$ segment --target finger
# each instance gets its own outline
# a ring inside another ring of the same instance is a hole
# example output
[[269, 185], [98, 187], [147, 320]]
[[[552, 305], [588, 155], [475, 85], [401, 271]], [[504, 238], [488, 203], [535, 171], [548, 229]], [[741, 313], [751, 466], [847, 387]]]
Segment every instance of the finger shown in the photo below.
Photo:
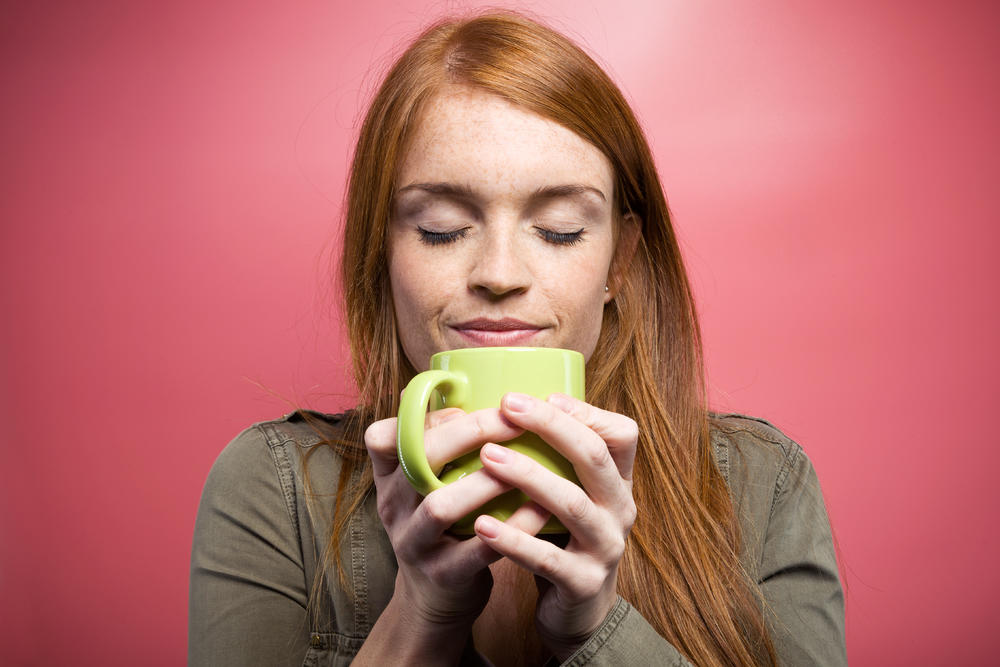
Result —
[[639, 432], [637, 423], [632, 419], [620, 414], [600, 409], [576, 398], [564, 394], [556, 393], [548, 397], [547, 402], [579, 421], [599, 435], [605, 442], [623, 477], [631, 482], [633, 465]]
[[[526, 535], [535, 536], [546, 524], [552, 516], [550, 512], [533, 501], [529, 501], [517, 509], [503, 524]], [[494, 549], [492, 543], [480, 539], [466, 541], [482, 546], [491, 556], [490, 563], [500, 559], [505, 555]], [[490, 515], [480, 515], [492, 518]]]
[[[536, 503], [529, 501], [520, 507], [505, 521], [505, 525], [510, 526], [528, 535], [535, 535], [545, 526], [552, 514]], [[479, 563], [485, 566], [500, 559], [502, 555], [480, 540], [476, 539], [462, 540], [463, 545], [467, 545], [470, 550], [464, 557], [475, 563]]]
[[509, 526], [514, 527], [530, 535], [536, 535], [545, 525], [552, 516], [550, 512], [534, 501], [529, 501], [517, 509], [505, 522]]
[[[398, 467], [397, 436], [397, 421], [394, 417], [375, 422], [369, 426], [364, 437], [365, 443], [373, 462], [373, 474], [378, 477], [390, 474]], [[473, 432], [486, 432], [499, 421], [504, 427], [491, 429], [505, 439], [509, 439], [519, 434], [522, 430], [512, 428], [509, 423], [495, 415], [493, 420], [481, 414], [473, 417]], [[429, 412], [425, 419], [426, 428], [430, 430], [458, 420], [469, 415], [459, 408], [448, 408], [441, 410]], [[461, 449], [467, 444], [461, 441], [456, 447], [461, 451], [437, 464], [441, 465], [474, 448]], [[441, 431], [441, 437], [448, 438], [451, 431], [463, 431], [462, 427]], [[452, 448], [443, 446], [442, 450], [447, 455]], [[505, 437], [508, 432], [514, 434]], [[475, 444], [481, 445], [485, 440]], [[437, 441], [432, 437], [433, 443]]]
[[511, 449], [489, 443], [483, 448], [481, 456], [485, 469], [496, 478], [524, 492], [535, 502], [556, 516], [571, 534], [587, 548], [615, 541], [628, 529], [622, 526], [631, 520], [627, 514], [621, 515], [616, 510], [628, 508], [631, 498], [624, 502], [616, 503], [610, 513], [599, 508], [581, 487], [557, 475], [529, 457]]
[[479, 470], [428, 494], [415, 509], [404, 536], [406, 541], [416, 545], [431, 544], [440, 538], [441, 534], [458, 521], [501, 494], [510, 490], [510, 486], [483, 471]]
[[415, 510], [424, 498], [412, 486], [398, 468], [393, 474], [374, 477], [376, 496], [376, 506], [378, 514], [384, 526], [391, 533], [397, 523], [404, 522], [413, 516]]
[[538, 435], [571, 463], [582, 485], [600, 504], [612, 503], [621, 496], [625, 482], [606, 442], [593, 430], [585, 424], [547, 402], [522, 394], [510, 393], [505, 396], [501, 407], [511, 421]]
[[512, 424], [502, 416], [499, 409], [484, 409], [468, 413], [463, 413], [459, 416], [448, 420], [427, 430], [424, 437], [424, 446], [431, 469], [437, 471], [446, 464], [462, 455], [475, 450], [487, 442], [502, 442], [520, 435], [524, 429]]
[[399, 467], [396, 443], [396, 418], [389, 418], [372, 423], [366, 430], [364, 437], [365, 444], [373, 465], [373, 475], [377, 478], [389, 475]]
[[445, 408], [440, 410], [432, 411], [426, 413], [425, 422], [425, 430], [432, 428], [461, 417], [468, 413], [458, 408]]
[[489, 515], [479, 516], [474, 525], [477, 536], [486, 544], [518, 565], [558, 587], [563, 595], [576, 600], [583, 599], [597, 591], [604, 580], [604, 572], [597, 566], [597, 561], [589, 561], [572, 552], [562, 549], [551, 543], [532, 536]]

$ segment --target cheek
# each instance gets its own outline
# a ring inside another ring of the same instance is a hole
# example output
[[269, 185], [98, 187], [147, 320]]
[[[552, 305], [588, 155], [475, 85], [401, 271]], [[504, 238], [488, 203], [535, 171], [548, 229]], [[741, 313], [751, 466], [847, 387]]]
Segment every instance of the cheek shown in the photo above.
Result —
[[604, 285], [610, 260], [604, 252], [571, 262], [549, 276], [548, 292], [550, 301], [559, 313], [565, 331], [561, 345], [581, 352], [588, 360], [596, 345], [600, 334], [605, 303]]
[[429, 295], [425, 294], [429, 284], [421, 270], [421, 263], [408, 261], [406, 257], [397, 256], [390, 261], [390, 279], [394, 306], [398, 320], [404, 325], [424, 309]]
[[395, 294], [405, 295], [421, 308], [431, 307], [448, 298], [448, 294], [454, 290], [457, 283], [465, 284], [453, 264], [438, 257], [415, 253], [408, 253], [407, 255], [390, 263], [390, 278]]
[[[597, 294], [588, 286], [585, 298], [578, 297], [570, 306], [571, 312], [564, 322], [567, 327], [566, 338], [562, 341], [561, 346], [577, 350], [584, 355], [585, 360], [589, 360], [597, 345], [600, 335], [603, 320], [604, 302], [602, 296]], [[599, 290], [603, 294], [603, 284]]]
[[429, 356], [431, 346], [430, 335], [426, 328], [430, 318], [429, 296], [425, 292], [429, 281], [421, 274], [419, 265], [397, 255], [390, 259], [389, 272], [393, 308], [395, 315], [399, 341], [408, 360], [419, 371], [427, 369], [426, 361]]

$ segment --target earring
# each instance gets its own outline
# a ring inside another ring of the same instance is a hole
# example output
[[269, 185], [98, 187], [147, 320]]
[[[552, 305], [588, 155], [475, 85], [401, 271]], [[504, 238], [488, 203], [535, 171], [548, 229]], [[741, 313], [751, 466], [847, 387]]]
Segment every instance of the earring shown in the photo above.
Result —
[[605, 285], [604, 288], [604, 290], [606, 293], [609, 292], [609, 288], [608, 285]]

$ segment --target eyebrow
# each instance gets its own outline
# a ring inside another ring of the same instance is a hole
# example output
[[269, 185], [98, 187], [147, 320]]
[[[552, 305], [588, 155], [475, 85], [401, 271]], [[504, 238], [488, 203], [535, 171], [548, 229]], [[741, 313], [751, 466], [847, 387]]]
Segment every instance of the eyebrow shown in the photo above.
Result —
[[[478, 198], [475, 192], [469, 185], [444, 182], [433, 182], [429, 183], [416, 183], [405, 186], [397, 191], [396, 195], [411, 191], [420, 191], [436, 195], [464, 201], [474, 201]], [[581, 184], [562, 184], [564, 185], [547, 186], [541, 187], [534, 191], [529, 199], [533, 201], [566, 197], [572, 197], [590, 194], [605, 202], [607, 201], [605, 194], [600, 190], [594, 187]]]
[[600, 190], [591, 186], [580, 184], [566, 184], [540, 188], [534, 192], [531, 199], [546, 199], [564, 197], [570, 197], [589, 194], [595, 195], [602, 201], [607, 202], [605, 194]]

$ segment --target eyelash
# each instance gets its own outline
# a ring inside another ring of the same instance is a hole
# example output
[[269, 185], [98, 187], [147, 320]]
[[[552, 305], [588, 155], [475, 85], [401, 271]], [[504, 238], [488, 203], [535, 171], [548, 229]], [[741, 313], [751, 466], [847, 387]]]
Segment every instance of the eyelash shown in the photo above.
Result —
[[458, 240], [466, 235], [468, 228], [462, 228], [457, 230], [446, 232], [434, 232], [418, 227], [418, 230], [421, 237], [421, 241], [426, 244], [432, 246], [448, 244]]
[[567, 233], [556, 232], [542, 228], [536, 228], [544, 240], [557, 245], [564, 245], [568, 246], [577, 244], [582, 241], [583, 233], [583, 229]]
[[[452, 243], [464, 237], [468, 231], [468, 228], [462, 228], [457, 230], [445, 232], [434, 232], [418, 227], [418, 231], [422, 242], [431, 246], [442, 245]], [[558, 232], [536, 227], [539, 234], [545, 241], [557, 245], [571, 246], [582, 242], [583, 229], [567, 233]]]

